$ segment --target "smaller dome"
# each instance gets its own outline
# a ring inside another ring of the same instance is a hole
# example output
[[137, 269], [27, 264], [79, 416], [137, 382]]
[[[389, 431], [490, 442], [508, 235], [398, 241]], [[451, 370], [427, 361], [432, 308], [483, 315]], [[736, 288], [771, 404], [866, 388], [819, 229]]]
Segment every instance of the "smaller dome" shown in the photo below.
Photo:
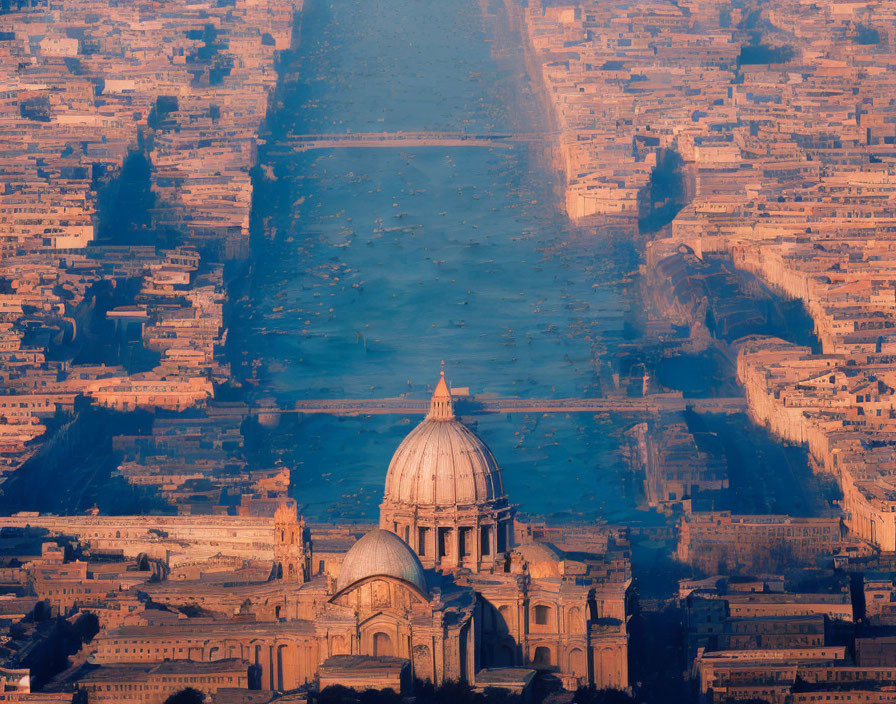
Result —
[[556, 562], [562, 559], [558, 553], [550, 546], [541, 542], [527, 542], [514, 548], [528, 563]]
[[418, 557], [404, 541], [392, 532], [381, 529], [375, 529], [365, 535], [349, 549], [343, 561], [337, 581], [337, 590], [340, 591], [353, 584], [366, 578], [376, 576], [386, 576], [396, 578], [411, 583], [422, 592], [427, 593], [425, 578], [422, 565]]
[[549, 578], [558, 577], [564, 574], [563, 557], [549, 545], [541, 542], [531, 542], [519, 546], [514, 550], [527, 564], [529, 575], [533, 578]]

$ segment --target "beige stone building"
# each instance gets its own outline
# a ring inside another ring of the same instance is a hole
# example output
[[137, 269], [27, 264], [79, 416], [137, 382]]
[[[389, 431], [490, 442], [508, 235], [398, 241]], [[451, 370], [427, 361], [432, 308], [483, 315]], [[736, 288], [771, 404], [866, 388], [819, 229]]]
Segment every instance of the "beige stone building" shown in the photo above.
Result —
[[[355, 666], [354, 686], [372, 686], [381, 679], [477, 682], [478, 675], [518, 666], [523, 680], [532, 669], [552, 670], [568, 688], [591, 683], [601, 688], [628, 688], [627, 600], [629, 585], [627, 557], [600, 553], [590, 532], [587, 540], [563, 543], [571, 553], [524, 536], [532, 534], [513, 520], [514, 508], [504, 493], [500, 470], [488, 447], [454, 416], [450, 391], [442, 377], [433, 396], [428, 416], [399, 446], [388, 470], [379, 526], [340, 552], [331, 548], [324, 534], [316, 552], [311, 532], [300, 519], [294, 503], [283, 505], [266, 525], [274, 540], [262, 541], [263, 519], [255, 519], [245, 537], [259, 547], [258, 557], [248, 561], [243, 546], [231, 551], [222, 539], [200, 548], [207, 568], [184, 561], [166, 580], [142, 585], [140, 591], [165, 610], [149, 609], [123, 623], [120, 619], [103, 626], [92, 645], [91, 661], [101, 666], [130, 664], [133, 672], [144, 673], [149, 665], [166, 661], [247, 662], [249, 685], [281, 692]], [[214, 517], [217, 535], [238, 542], [242, 518]], [[166, 518], [165, 530], [181, 533], [171, 521], [190, 521], [190, 532], [209, 540], [197, 517]], [[99, 528], [85, 523], [83, 540], [98, 540]], [[77, 524], [70, 522], [56, 529], [77, 534]], [[22, 517], [34, 526], [43, 524], [37, 516]], [[228, 566], [236, 559], [242, 569]]]

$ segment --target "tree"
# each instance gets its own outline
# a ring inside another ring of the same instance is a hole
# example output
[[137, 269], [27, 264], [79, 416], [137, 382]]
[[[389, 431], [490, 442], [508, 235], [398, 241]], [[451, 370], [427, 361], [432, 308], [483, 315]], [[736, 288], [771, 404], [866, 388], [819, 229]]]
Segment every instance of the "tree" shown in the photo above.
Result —
[[333, 685], [323, 689], [318, 696], [318, 704], [358, 704], [359, 700], [358, 693], [353, 689], [340, 685]]
[[856, 35], [855, 40], [857, 44], [864, 45], [873, 45], [880, 44], [881, 39], [878, 30], [870, 26], [859, 23], [855, 25]]
[[99, 631], [99, 620], [95, 613], [89, 612], [82, 612], [74, 622], [75, 628], [84, 643], [89, 643], [96, 635]]
[[573, 698], [573, 704], [634, 704], [635, 700], [631, 696], [620, 690], [612, 689], [597, 689], [592, 685], [588, 687], [580, 687], [576, 692]]
[[359, 704], [401, 704], [401, 697], [395, 691], [390, 688], [380, 690], [367, 690], [361, 693], [359, 699]]
[[172, 695], [165, 700], [165, 704], [204, 704], [205, 698], [202, 692], [190, 687], [189, 687]]

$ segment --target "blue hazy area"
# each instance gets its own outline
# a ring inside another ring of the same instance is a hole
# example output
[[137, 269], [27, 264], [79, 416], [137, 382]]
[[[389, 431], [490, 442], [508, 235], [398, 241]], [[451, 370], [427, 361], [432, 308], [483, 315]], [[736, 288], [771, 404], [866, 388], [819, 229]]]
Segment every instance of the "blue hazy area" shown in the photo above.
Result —
[[[267, 159], [272, 171], [256, 190], [254, 259], [242, 353], [259, 362], [255, 372], [260, 395], [274, 396], [284, 408], [301, 398], [429, 397], [443, 359], [450, 382], [479, 394], [527, 397], [593, 396], [600, 393], [599, 361], [620, 340], [629, 297], [620, 281], [632, 266], [632, 250], [568, 231], [553, 207], [550, 177], [535, 167], [525, 147], [326, 149]], [[276, 128], [298, 134], [435, 130], [480, 132], [531, 129], [503, 99], [513, 78], [492, 59], [492, 44], [477, 3], [437, 3], [361, 0], [331, 4], [312, 0], [305, 7], [300, 47], [285, 68], [299, 77], [283, 87]], [[635, 520], [637, 495], [629, 470], [619, 459], [616, 422], [589, 414], [503, 415], [464, 417], [492, 449], [503, 471], [506, 492], [523, 511], [569, 519]], [[312, 519], [376, 519], [388, 461], [401, 439], [421, 417], [375, 416], [344, 418], [323, 415], [285, 419], [272, 442], [281, 461], [292, 468], [293, 495]]]

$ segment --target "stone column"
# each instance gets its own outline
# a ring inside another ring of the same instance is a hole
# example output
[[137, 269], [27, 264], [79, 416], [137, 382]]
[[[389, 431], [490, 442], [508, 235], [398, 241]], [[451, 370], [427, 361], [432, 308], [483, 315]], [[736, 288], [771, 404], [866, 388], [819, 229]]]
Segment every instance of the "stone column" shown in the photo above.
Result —
[[439, 526], [437, 521], [434, 521], [433, 525], [429, 532], [427, 543], [427, 554], [430, 560], [437, 566], [439, 562], [438, 551], [438, 534]]
[[430, 642], [431, 670], [433, 683], [438, 683], [440, 682], [438, 678], [437, 673], [436, 641], [435, 637], [431, 637]]
[[471, 554], [474, 556], [477, 567], [477, 569], [482, 560], [480, 535], [481, 527], [478, 519], [472, 530], [472, 540], [473, 544], [471, 547]]
[[528, 652], [529, 648], [528, 639], [529, 630], [528, 615], [528, 599], [523, 599], [518, 601], [517, 605], [518, 617], [518, 623], [517, 627], [518, 633], [516, 640], [520, 647], [522, 658], [521, 665], [527, 665], [529, 656]]

